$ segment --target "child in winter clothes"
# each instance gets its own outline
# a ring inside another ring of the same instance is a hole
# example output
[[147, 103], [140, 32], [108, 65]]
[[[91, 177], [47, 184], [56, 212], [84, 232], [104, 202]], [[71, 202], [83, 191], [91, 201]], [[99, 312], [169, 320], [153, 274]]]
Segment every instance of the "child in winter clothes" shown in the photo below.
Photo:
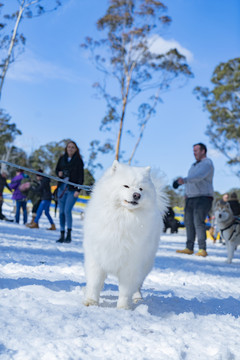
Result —
[[[50, 185], [50, 181], [48, 178], [38, 175], [37, 176], [37, 180], [40, 182], [38, 187], [37, 187], [35, 191], [40, 195], [41, 201], [38, 207], [35, 219], [32, 223], [27, 226], [30, 228], [39, 228], [38, 222], [43, 212], [44, 211], [49, 221], [51, 226], [48, 230], [56, 230], [56, 228], [51, 216], [49, 212], [52, 196]], [[43, 172], [40, 168], [37, 172]]]

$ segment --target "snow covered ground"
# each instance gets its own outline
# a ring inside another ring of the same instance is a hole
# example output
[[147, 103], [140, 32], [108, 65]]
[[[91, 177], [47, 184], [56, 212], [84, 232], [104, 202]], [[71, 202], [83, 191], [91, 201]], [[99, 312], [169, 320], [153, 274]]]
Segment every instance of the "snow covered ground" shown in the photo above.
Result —
[[[240, 360], [240, 249], [236, 252], [232, 265], [225, 264], [226, 248], [219, 243], [213, 244], [209, 239], [208, 244], [209, 257], [205, 258], [195, 256], [176, 254], [176, 250], [185, 246], [185, 230], [176, 235], [166, 234], [161, 239], [154, 267], [143, 285], [143, 301], [135, 306], [132, 311], [120, 310], [116, 309], [117, 295], [117, 283], [115, 278], [108, 278], [101, 296], [100, 307], [86, 307], [82, 305], [85, 283], [82, 242], [83, 238], [82, 221], [79, 215], [74, 215], [73, 243], [67, 244], [59, 244], [55, 243], [60, 231], [47, 231], [48, 222], [43, 214], [40, 223], [40, 229], [29, 229], [22, 225], [0, 221], [0, 360], [31, 360], [95, 360], [99, 359], [110, 360], [182, 360]], [[5, 214], [11, 216], [9, 206], [5, 205], [4, 210]], [[58, 230], [58, 220], [55, 219]]]

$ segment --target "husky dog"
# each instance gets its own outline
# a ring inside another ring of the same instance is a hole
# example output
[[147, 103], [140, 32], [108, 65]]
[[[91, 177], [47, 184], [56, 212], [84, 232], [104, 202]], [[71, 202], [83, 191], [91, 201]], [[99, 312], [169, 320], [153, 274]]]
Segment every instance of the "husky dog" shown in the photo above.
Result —
[[222, 237], [226, 243], [228, 255], [227, 259], [227, 263], [231, 263], [234, 255], [234, 251], [240, 243], [240, 220], [236, 218], [233, 214], [229, 203], [221, 200], [216, 203], [215, 212], [215, 218]]
[[119, 283], [119, 295], [117, 307], [127, 309], [131, 307], [131, 301], [137, 302], [141, 297], [140, 289], [147, 274], [151, 271], [163, 226], [163, 217], [167, 207], [166, 195], [157, 184], [153, 182], [150, 172], [150, 167], [132, 167], [122, 164], [115, 160], [112, 166], [95, 185], [89, 202], [86, 211], [84, 226], [84, 248], [86, 283], [86, 287], [84, 304], [87, 306], [92, 305], [98, 305], [101, 290], [108, 274], [116, 276]]

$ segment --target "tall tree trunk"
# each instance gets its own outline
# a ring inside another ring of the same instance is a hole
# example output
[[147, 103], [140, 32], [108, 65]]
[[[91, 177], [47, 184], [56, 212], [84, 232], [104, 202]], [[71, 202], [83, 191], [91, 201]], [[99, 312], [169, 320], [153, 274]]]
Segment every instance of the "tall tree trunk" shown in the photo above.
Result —
[[156, 108], [159, 99], [160, 89], [161, 88], [159, 88], [155, 96], [154, 102], [152, 106], [148, 112], [148, 113], [145, 119], [142, 123], [139, 136], [136, 143], [134, 147], [131, 155], [128, 161], [128, 164], [131, 165], [132, 160], [135, 155], [136, 152], [140, 142], [143, 136], [144, 131], [146, 127], [146, 125], [150, 118], [154, 109]]
[[116, 147], [115, 158], [117, 160], [119, 160], [120, 148], [123, 125], [126, 109], [127, 104], [128, 100], [129, 91], [132, 75], [133, 70], [135, 66], [135, 62], [134, 62], [131, 67], [130, 71], [128, 72], [126, 67], [125, 71], [127, 82], [126, 90], [124, 93], [124, 84], [122, 87], [122, 96], [123, 102], [122, 111], [118, 136]]
[[[6, 146], [6, 153], [2, 156], [2, 160], [5, 161], [7, 161], [8, 163], [9, 160], [12, 148], [12, 146]], [[1, 166], [1, 171], [2, 173], [5, 169], [6, 171], [6, 164], [2, 163]]]
[[0, 99], [1, 97], [4, 80], [9, 66], [11, 56], [15, 41], [18, 28], [22, 15], [24, 10], [24, 6], [25, 0], [23, 0], [19, 10], [18, 16], [16, 21], [14, 29], [10, 43], [9, 49], [8, 51], [8, 55], [4, 63], [4, 64], [1, 77], [0, 90]]
[[116, 147], [115, 158], [117, 160], [119, 160], [120, 147], [122, 132], [123, 128], [123, 124], [125, 115], [126, 106], [127, 102], [127, 98], [125, 97], [123, 104], [122, 114], [121, 117], [119, 130], [118, 135]]

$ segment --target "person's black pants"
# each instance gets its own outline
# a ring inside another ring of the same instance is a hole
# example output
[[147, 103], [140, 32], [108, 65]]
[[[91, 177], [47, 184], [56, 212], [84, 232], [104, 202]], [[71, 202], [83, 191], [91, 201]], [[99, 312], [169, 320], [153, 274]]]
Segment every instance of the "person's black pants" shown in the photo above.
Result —
[[206, 225], [205, 220], [211, 209], [213, 198], [209, 197], [202, 196], [202, 197], [189, 198], [186, 200], [185, 211], [184, 221], [186, 229], [187, 237], [186, 247], [191, 250], [195, 249], [194, 248], [195, 237], [197, 236], [199, 249], [203, 249], [206, 250]]

